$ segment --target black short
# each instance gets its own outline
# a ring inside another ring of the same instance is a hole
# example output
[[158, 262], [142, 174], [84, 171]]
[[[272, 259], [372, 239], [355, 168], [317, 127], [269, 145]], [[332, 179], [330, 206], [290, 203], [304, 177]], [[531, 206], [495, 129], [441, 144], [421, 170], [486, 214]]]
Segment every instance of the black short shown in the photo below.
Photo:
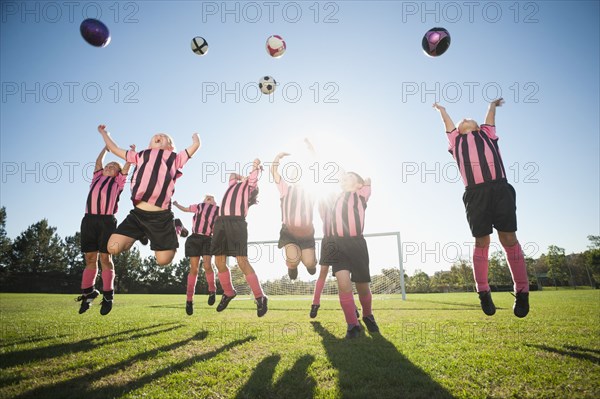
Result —
[[196, 257], [208, 255], [211, 256], [211, 237], [209, 236], [198, 234], [191, 234], [187, 239], [185, 243], [185, 257]]
[[213, 234], [211, 248], [211, 253], [216, 256], [220, 255], [233, 256], [247, 256], [247, 243], [248, 239], [247, 228], [247, 223], [243, 216], [219, 216], [215, 221], [213, 229]]
[[295, 235], [290, 231], [286, 225], [282, 225], [280, 232], [280, 236], [278, 244], [278, 248], [282, 248], [288, 244], [295, 244], [302, 250], [306, 249], [315, 248], [314, 228], [311, 229], [311, 232], [304, 236], [299, 236]]
[[516, 193], [513, 187], [505, 180], [496, 181], [480, 184], [466, 189], [463, 195], [463, 202], [465, 206], [466, 214], [467, 218], [473, 237], [482, 237], [491, 234], [494, 227], [497, 231], [506, 232], [517, 232], [516, 204]]
[[146, 236], [151, 243], [150, 248], [155, 251], [174, 250], [179, 247], [177, 236], [173, 222], [174, 216], [170, 210], [156, 211], [146, 211], [138, 208], [134, 208], [125, 219], [120, 223], [114, 234], [119, 234], [139, 240]]
[[359, 283], [363, 283], [370, 282], [369, 257], [367, 245], [363, 235], [356, 237], [333, 237], [333, 243], [331, 257], [331, 263], [333, 276], [337, 272], [343, 270], [348, 270], [351, 274], [351, 281]]
[[326, 236], [321, 240], [320, 253], [319, 264], [323, 266], [327, 266], [331, 265], [333, 258], [336, 254], [336, 248], [334, 239], [330, 236]]
[[81, 233], [81, 249], [83, 253], [94, 252], [108, 253], [107, 245], [111, 234], [115, 231], [117, 224], [116, 218], [112, 215], [100, 215], [86, 214], [82, 220], [80, 229]]

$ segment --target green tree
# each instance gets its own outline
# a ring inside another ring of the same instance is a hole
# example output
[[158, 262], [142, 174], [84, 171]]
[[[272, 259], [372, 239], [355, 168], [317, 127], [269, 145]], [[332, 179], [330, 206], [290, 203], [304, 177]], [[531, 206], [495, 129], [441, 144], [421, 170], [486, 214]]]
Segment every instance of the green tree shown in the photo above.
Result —
[[455, 288], [460, 289], [464, 289], [465, 292], [472, 291], [475, 284], [473, 274], [473, 269], [471, 265], [468, 261], [462, 259], [455, 262], [451, 267], [450, 274], [450, 278], [451, 282]]
[[430, 286], [433, 291], [438, 292], [449, 292], [451, 287], [451, 275], [450, 271], [439, 271], [434, 273], [433, 277], [430, 280]]
[[419, 269], [418, 268], [410, 279], [408, 285], [412, 292], [430, 292], [430, 278], [428, 274], [424, 272]]
[[125, 251], [117, 255], [113, 256], [113, 261], [115, 268], [115, 288], [116, 292], [125, 293], [138, 293], [145, 292], [144, 286], [142, 282], [144, 275], [142, 268], [142, 261], [138, 248], [134, 246], [129, 251]]
[[548, 248], [548, 253], [546, 256], [546, 263], [548, 267], [548, 278], [554, 281], [555, 286], [564, 284], [569, 281], [569, 274], [566, 267], [565, 249], [554, 245], [550, 245]]
[[56, 233], [56, 228], [49, 226], [47, 220], [45, 219], [30, 226], [15, 239], [12, 248], [12, 260], [9, 270], [13, 272], [34, 274], [53, 271], [65, 271], [65, 263], [64, 245], [59, 237]]
[[589, 235], [587, 238], [590, 242], [588, 249], [585, 253], [586, 265], [596, 286], [600, 283], [600, 236]]
[[80, 232], [76, 232], [75, 235], [65, 237], [63, 245], [66, 264], [66, 273], [71, 276], [81, 276], [85, 267], [85, 260], [83, 254], [81, 250], [81, 236]]
[[504, 253], [500, 251], [495, 251], [491, 256], [488, 263], [488, 278], [490, 285], [497, 286], [508, 285], [512, 285], [512, 279], [508, 265], [505, 258]]
[[11, 255], [11, 249], [12, 243], [10, 239], [7, 235], [6, 228], [5, 230], [6, 225], [7, 215], [5, 207], [1, 207], [0, 210], [0, 273], [7, 270], [10, 263]]

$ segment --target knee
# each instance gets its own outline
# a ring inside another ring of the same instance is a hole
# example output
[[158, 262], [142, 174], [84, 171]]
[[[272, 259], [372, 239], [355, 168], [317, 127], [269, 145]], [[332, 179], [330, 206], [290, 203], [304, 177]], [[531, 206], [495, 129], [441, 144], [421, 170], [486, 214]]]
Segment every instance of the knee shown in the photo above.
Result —
[[111, 255], [107, 253], [100, 253], [100, 262], [102, 266], [103, 269], [112, 269], [114, 268]]
[[321, 266], [321, 268], [319, 278], [324, 280], [327, 278], [329, 270], [329, 267], [327, 266]]
[[97, 267], [98, 257], [98, 253], [96, 252], [91, 252], [89, 253], [85, 253], [84, 256], [86, 264], [86, 267]]
[[516, 235], [517, 234], [513, 232], [509, 233], [503, 232], [499, 232], [499, 239], [503, 247], [511, 247], [517, 244], [518, 242]]
[[305, 266], [310, 269], [315, 268], [317, 264], [317, 260], [313, 258], [314, 259], [309, 259], [309, 260], [304, 262]]
[[167, 265], [168, 264], [173, 260], [175, 254], [174, 250], [173, 252], [166, 253], [156, 254], [156, 258], [158, 265], [163, 266]]
[[481, 248], [489, 247], [490, 243], [490, 236], [488, 235], [486, 236], [480, 237], [476, 237], [475, 244], [476, 247]]
[[298, 261], [300, 260], [294, 260], [286, 259], [286, 263], [287, 267], [293, 269], [297, 268], [300, 262]]

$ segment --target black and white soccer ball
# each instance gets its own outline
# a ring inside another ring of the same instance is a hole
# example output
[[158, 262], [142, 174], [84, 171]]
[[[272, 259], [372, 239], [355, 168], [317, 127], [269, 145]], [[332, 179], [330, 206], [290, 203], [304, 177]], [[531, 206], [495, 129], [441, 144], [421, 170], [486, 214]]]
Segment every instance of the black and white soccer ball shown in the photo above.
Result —
[[259, 81], [259, 88], [263, 94], [267, 94], [268, 95], [273, 93], [276, 87], [277, 83], [273, 77], [269, 76], [263, 76]]

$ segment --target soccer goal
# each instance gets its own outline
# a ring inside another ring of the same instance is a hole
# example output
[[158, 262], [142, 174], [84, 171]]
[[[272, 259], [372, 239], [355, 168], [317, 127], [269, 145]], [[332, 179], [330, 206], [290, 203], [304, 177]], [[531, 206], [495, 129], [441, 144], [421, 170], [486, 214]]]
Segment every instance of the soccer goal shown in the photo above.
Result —
[[[277, 249], [278, 241], [256, 241], [248, 243], [248, 259], [255, 269], [261, 281], [263, 289], [267, 295], [300, 295], [311, 296], [321, 268], [317, 264], [317, 272], [314, 276], [308, 273], [305, 266], [300, 264], [298, 268], [298, 278], [292, 281], [288, 278], [284, 249]], [[364, 234], [369, 251], [371, 282], [371, 290], [373, 294], [401, 294], [404, 301], [406, 298], [405, 289], [404, 272], [401, 249], [401, 238], [399, 232]], [[237, 267], [232, 266], [232, 278], [238, 294], [243, 294], [245, 290], [249, 290], [243, 276]], [[324, 295], [334, 295], [338, 293], [336, 280], [331, 274], [330, 268], [323, 292]], [[321, 246], [321, 238], [316, 238], [316, 254], [318, 259], [320, 254]], [[235, 262], [234, 257], [230, 260]]]

